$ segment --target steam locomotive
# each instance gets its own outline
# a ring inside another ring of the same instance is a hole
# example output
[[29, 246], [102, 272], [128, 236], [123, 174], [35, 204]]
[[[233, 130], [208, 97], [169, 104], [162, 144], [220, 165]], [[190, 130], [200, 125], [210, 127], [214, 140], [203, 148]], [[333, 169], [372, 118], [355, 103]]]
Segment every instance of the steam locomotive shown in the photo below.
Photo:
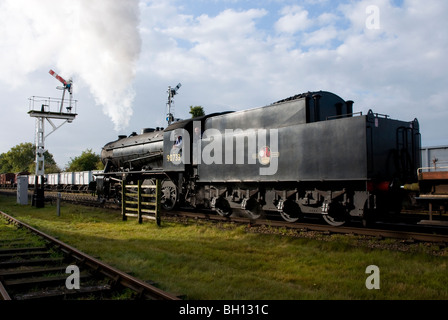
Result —
[[353, 113], [353, 101], [346, 101], [331, 92], [319, 91], [300, 94], [263, 107], [234, 112], [217, 113], [191, 119], [174, 122], [166, 128], [144, 129], [140, 134], [134, 133], [129, 136], [119, 136], [118, 140], [106, 144], [102, 150], [101, 157], [105, 166], [104, 173], [97, 177], [97, 193], [105, 198], [120, 197], [120, 182], [154, 184], [155, 179], [162, 179], [162, 207], [168, 211], [178, 205], [212, 209], [222, 216], [228, 216], [235, 212], [241, 212], [255, 219], [267, 213], [279, 214], [285, 221], [294, 222], [306, 216], [319, 215], [329, 224], [339, 226], [351, 219], [361, 219], [364, 223], [376, 219], [379, 215], [400, 211], [402, 202], [403, 190], [400, 186], [417, 181], [417, 170], [421, 163], [420, 144], [421, 139], [418, 120], [406, 121], [395, 120], [386, 115], [376, 114], [369, 110], [367, 114]]

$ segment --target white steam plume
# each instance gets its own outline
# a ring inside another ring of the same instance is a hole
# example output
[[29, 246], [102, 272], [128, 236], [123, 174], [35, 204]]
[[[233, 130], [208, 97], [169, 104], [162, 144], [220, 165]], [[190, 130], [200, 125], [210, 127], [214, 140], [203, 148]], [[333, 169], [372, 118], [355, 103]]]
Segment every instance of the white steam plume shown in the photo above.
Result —
[[67, 77], [73, 76], [75, 80], [75, 90], [82, 83], [88, 86], [97, 104], [103, 106], [103, 112], [109, 116], [113, 122], [117, 131], [126, 127], [132, 114], [132, 106], [134, 95], [132, 84], [135, 74], [135, 65], [141, 49], [141, 41], [138, 28], [139, 22], [139, 0], [121, 0], [117, 1], [99, 0], [1, 0], [0, 8], [0, 81], [15, 87], [22, 86], [30, 73], [43, 68], [55, 68], [58, 73]]

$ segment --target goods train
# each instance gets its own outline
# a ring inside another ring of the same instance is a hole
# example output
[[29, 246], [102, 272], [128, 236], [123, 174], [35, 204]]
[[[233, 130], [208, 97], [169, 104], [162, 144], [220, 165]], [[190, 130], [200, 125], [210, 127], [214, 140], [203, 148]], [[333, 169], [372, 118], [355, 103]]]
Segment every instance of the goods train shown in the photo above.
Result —
[[[433, 221], [432, 210], [437, 210], [441, 214], [446, 213], [448, 206], [448, 146], [429, 147], [422, 148], [423, 167], [418, 169], [418, 196], [414, 199], [419, 203], [428, 207], [429, 211], [429, 220]], [[414, 187], [410, 189], [417, 189], [414, 185]]]
[[131, 184], [139, 180], [152, 185], [156, 179], [162, 180], [162, 204], [167, 211], [178, 205], [212, 209], [226, 217], [234, 212], [243, 212], [253, 218], [257, 218], [268, 212], [274, 212], [287, 221], [294, 222], [305, 216], [320, 215], [329, 224], [338, 226], [353, 218], [366, 222], [388, 212], [398, 212], [401, 208], [404, 184], [417, 183], [417, 170], [421, 165], [420, 143], [421, 139], [418, 120], [406, 121], [395, 120], [369, 110], [367, 114], [353, 113], [353, 101], [346, 101], [331, 92], [320, 91], [300, 94], [263, 107], [234, 112], [217, 113], [172, 123], [167, 128], [145, 129], [139, 134], [134, 133], [129, 136], [119, 136], [118, 140], [106, 144], [102, 150], [101, 157], [105, 167], [104, 172], [97, 177], [97, 192], [102, 198], [120, 197], [120, 182], [125, 181]]
[[[96, 184], [95, 180], [96, 175], [102, 174], [103, 170], [89, 170], [91, 171], [73, 172], [67, 172], [44, 174], [44, 184], [45, 190], [51, 191], [70, 192], [96, 192]], [[0, 188], [7, 189], [12, 189], [17, 187], [17, 176], [27, 176], [28, 186], [29, 189], [34, 189], [36, 175], [26, 172], [16, 173], [6, 173], [0, 174]]]

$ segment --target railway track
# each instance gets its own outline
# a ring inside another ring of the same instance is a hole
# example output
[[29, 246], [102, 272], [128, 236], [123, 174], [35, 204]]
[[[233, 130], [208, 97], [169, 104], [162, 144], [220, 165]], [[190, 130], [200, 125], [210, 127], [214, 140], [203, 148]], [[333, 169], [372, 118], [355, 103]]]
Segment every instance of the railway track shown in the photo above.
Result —
[[[386, 238], [397, 239], [411, 242], [416, 241], [448, 244], [448, 227], [435, 227], [424, 225], [419, 225], [408, 223], [376, 223], [373, 227], [369, 228], [358, 226], [343, 226], [335, 227], [327, 224], [323, 224], [308, 222], [300, 222], [290, 223], [273, 219], [252, 219], [239, 216], [223, 217], [211, 212], [192, 212], [188, 210], [165, 211], [164, 216], [175, 216], [198, 219], [204, 219], [213, 221], [232, 222], [254, 226], [267, 226], [277, 228], [284, 228], [303, 231], [315, 231], [330, 234], [347, 234], [374, 237], [380, 239]], [[96, 197], [85, 194], [63, 194], [61, 198], [65, 201], [77, 204], [110, 208], [120, 210], [122, 206], [113, 202], [105, 202], [101, 203], [97, 201]], [[416, 221], [415, 215], [409, 214], [403, 214], [402, 220], [411, 220]], [[53, 192], [48, 192], [47, 198], [55, 202], [57, 198], [57, 193]]]
[[179, 300], [179, 298], [156, 287], [129, 275], [98, 260], [0, 211], [1, 218], [0, 225], [0, 284], [0, 299], [4, 300], [73, 299], [104, 299], [108, 300], [118, 297], [127, 299], [168, 300]]
[[203, 219], [211, 221], [230, 222], [249, 225], [252, 227], [261, 226], [266, 226], [274, 228], [284, 228], [307, 232], [308, 231], [315, 231], [326, 234], [345, 234], [367, 236], [383, 239], [389, 238], [402, 240], [412, 242], [416, 241], [437, 243], [442, 244], [448, 244], [448, 234], [435, 234], [419, 232], [384, 229], [345, 226], [335, 227], [326, 224], [306, 223], [287, 223], [280, 221], [261, 219], [253, 220], [248, 218], [234, 217], [230, 217], [226, 218], [218, 215], [203, 213], [192, 213], [181, 211], [172, 211], [164, 215], [183, 217], [197, 219]]

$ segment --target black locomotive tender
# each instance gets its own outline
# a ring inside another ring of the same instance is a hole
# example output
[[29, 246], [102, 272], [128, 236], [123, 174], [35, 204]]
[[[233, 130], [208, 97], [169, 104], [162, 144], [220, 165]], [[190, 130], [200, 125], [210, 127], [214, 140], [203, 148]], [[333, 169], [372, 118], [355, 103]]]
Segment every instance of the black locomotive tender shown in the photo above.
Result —
[[144, 129], [141, 134], [134, 133], [128, 137], [122, 136], [104, 146], [101, 155], [105, 167], [104, 175], [97, 178], [98, 193], [105, 197], [120, 197], [120, 180], [133, 184], [139, 179], [150, 185], [156, 179], [162, 179], [162, 205], [167, 211], [178, 205], [213, 209], [220, 215], [227, 216], [237, 211], [245, 213], [255, 219], [267, 212], [278, 212], [286, 221], [294, 222], [304, 216], [321, 215], [327, 223], [338, 226], [352, 218], [358, 218], [365, 222], [375, 219], [381, 214], [400, 211], [402, 202], [401, 185], [417, 181], [417, 171], [421, 161], [419, 124], [417, 120], [409, 121], [394, 120], [385, 115], [375, 114], [370, 110], [367, 114], [353, 113], [353, 101], [345, 101], [333, 93], [321, 91], [300, 94], [264, 107], [241, 111], [213, 114], [197, 118], [175, 122], [166, 128]]

